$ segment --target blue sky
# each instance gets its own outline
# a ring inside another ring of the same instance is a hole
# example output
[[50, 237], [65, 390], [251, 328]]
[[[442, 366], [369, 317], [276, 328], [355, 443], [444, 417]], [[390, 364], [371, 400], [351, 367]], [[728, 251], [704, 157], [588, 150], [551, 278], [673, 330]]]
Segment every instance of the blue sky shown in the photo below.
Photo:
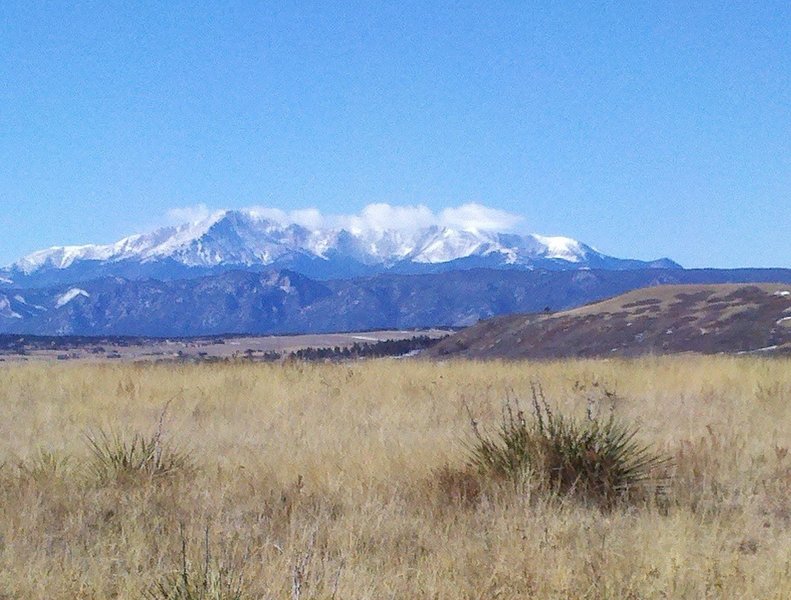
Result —
[[325, 214], [358, 214], [367, 204], [424, 205], [434, 212], [472, 202], [519, 215], [525, 230], [576, 237], [610, 254], [648, 259], [666, 255], [689, 267], [791, 266], [791, 5], [787, 2], [642, 2], [624, 3], [542, 2], [99, 2], [51, 3], [5, 0], [0, 9], [0, 265], [36, 249], [57, 244], [105, 242], [164, 223], [172, 209], [203, 204], [213, 209], [265, 205], [286, 210], [316, 208]]

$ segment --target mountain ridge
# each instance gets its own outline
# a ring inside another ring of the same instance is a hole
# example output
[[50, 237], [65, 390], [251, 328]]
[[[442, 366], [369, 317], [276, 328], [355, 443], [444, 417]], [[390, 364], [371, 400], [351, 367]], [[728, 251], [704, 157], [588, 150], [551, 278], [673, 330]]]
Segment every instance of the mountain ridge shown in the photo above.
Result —
[[152, 277], [163, 280], [205, 276], [241, 268], [256, 270], [275, 268], [289, 269], [317, 279], [345, 278], [383, 273], [428, 273], [474, 267], [512, 269], [574, 270], [591, 268], [621, 270], [648, 268], [681, 268], [678, 264], [665, 258], [652, 261], [618, 258], [601, 253], [591, 246], [567, 237], [497, 232], [478, 228], [432, 225], [420, 227], [307, 227], [294, 223], [284, 223], [249, 210], [229, 210], [218, 212], [200, 221], [161, 228], [149, 233], [131, 235], [111, 244], [99, 245], [57, 246], [28, 254], [0, 272], [0, 286], [47, 286], [107, 276], [138, 278]]
[[514, 359], [547, 359], [621, 357], [692, 352], [707, 354], [724, 353], [758, 353], [768, 355], [791, 355], [791, 285], [786, 283], [702, 284], [667, 285], [638, 289], [607, 299], [568, 310], [551, 313], [513, 314], [486, 320], [446, 338], [426, 352], [426, 358]]
[[145, 335], [162, 337], [225, 334], [319, 333], [371, 329], [404, 329], [438, 326], [468, 326], [488, 318], [504, 314], [563, 310], [647, 286], [693, 283], [791, 283], [791, 269], [694, 270], [652, 269], [622, 271], [600, 270], [573, 271], [477, 269], [418, 275], [390, 274], [321, 281], [285, 269], [256, 272], [237, 270], [200, 278], [163, 281], [154, 279], [134, 280], [112, 277], [45, 288], [0, 288], [0, 333], [59, 335]]

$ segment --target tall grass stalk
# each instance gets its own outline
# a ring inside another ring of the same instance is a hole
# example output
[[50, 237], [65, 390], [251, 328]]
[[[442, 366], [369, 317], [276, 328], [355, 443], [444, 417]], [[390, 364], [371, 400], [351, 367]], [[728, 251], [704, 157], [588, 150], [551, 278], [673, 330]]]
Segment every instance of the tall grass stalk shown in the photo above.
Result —
[[182, 524], [181, 529], [181, 564], [178, 572], [164, 578], [158, 582], [145, 594], [146, 600], [244, 600], [242, 576], [236, 573], [232, 568], [213, 561], [211, 555], [209, 537], [209, 528], [205, 530], [203, 559], [198, 567], [189, 562], [187, 555], [187, 541]]

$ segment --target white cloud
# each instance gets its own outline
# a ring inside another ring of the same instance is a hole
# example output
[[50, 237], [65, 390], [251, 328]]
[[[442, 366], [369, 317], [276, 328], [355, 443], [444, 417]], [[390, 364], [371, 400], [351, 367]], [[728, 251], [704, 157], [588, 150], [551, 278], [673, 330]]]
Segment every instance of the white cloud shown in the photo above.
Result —
[[420, 205], [414, 206], [395, 206], [384, 203], [366, 205], [359, 215], [343, 215], [332, 218], [341, 226], [354, 231], [381, 230], [412, 230], [431, 226], [437, 224], [437, 219], [435, 214], [425, 206]]
[[443, 224], [449, 227], [455, 227], [463, 229], [476, 229], [503, 232], [512, 230], [522, 221], [522, 217], [499, 209], [490, 208], [476, 203], [468, 203], [458, 207], [446, 208], [440, 214], [440, 219]]
[[287, 212], [281, 209], [269, 207], [258, 206], [242, 209], [257, 218], [272, 220], [284, 224], [297, 224], [312, 229], [317, 229], [326, 226], [325, 218], [318, 209], [313, 208], [303, 209], [299, 209]]
[[[432, 226], [447, 227], [466, 230], [478, 230], [504, 232], [514, 230], [523, 220], [521, 216], [502, 210], [488, 207], [475, 203], [446, 208], [438, 212], [433, 211], [425, 205], [393, 205], [385, 203], [368, 204], [357, 214], [323, 214], [319, 209], [310, 208], [287, 211], [273, 207], [257, 206], [239, 209], [257, 218], [272, 220], [282, 224], [297, 224], [310, 229], [333, 228], [343, 228], [355, 232], [378, 230], [414, 230]], [[201, 221], [217, 213], [211, 210], [203, 203], [195, 206], [179, 208], [168, 211], [168, 221], [179, 223]]]
[[256, 206], [250, 207], [241, 210], [243, 210], [258, 219], [265, 219], [283, 223], [291, 223], [288, 213], [280, 209], [269, 207]]
[[175, 224], [192, 223], [202, 221], [210, 217], [214, 211], [210, 210], [204, 202], [196, 205], [191, 206], [174, 208], [167, 211], [166, 216], [168, 223]]
[[311, 229], [317, 229], [324, 226], [324, 217], [318, 209], [312, 208], [304, 209], [291, 211], [289, 214], [294, 223], [298, 224]]

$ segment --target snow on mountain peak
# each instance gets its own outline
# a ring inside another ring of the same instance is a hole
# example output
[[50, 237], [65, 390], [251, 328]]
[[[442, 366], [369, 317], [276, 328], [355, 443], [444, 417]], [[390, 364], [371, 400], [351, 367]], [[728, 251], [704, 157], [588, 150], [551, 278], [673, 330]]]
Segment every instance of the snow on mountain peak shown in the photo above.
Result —
[[591, 258], [600, 266], [608, 260], [617, 261], [572, 238], [531, 234], [506, 233], [517, 220], [513, 215], [473, 204], [434, 213], [425, 207], [396, 207], [384, 204], [367, 206], [359, 215], [329, 218], [314, 210], [284, 212], [278, 209], [256, 208], [210, 212], [204, 207], [198, 211], [182, 210], [184, 216], [196, 217], [188, 222], [164, 227], [148, 233], [131, 235], [112, 244], [55, 247], [28, 255], [13, 265], [9, 274], [16, 270], [28, 275], [41, 269], [63, 270], [80, 262], [111, 266], [115, 263], [142, 265], [167, 262], [185, 267], [209, 268], [234, 266], [289, 265], [304, 260], [323, 262], [344, 261], [371, 267], [388, 268], [399, 263], [436, 264], [476, 257], [495, 265], [522, 265], [528, 268], [542, 260], [560, 268], [585, 266]]
[[548, 258], [560, 259], [575, 263], [579, 262], [585, 258], [587, 254], [586, 250], [580, 242], [571, 238], [559, 236], [546, 236], [533, 234], [533, 237], [542, 245], [546, 248], [545, 256]]

